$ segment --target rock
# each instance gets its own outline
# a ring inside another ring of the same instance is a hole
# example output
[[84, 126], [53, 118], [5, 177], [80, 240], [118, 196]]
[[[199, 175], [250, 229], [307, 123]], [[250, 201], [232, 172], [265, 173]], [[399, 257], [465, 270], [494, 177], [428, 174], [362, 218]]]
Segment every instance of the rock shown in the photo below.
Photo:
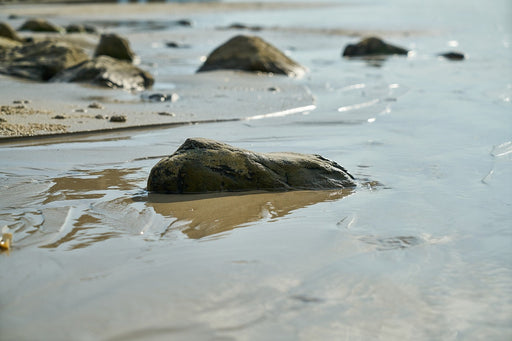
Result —
[[143, 101], [152, 102], [175, 102], [179, 99], [179, 95], [175, 93], [166, 94], [158, 93], [146, 94], [148, 93], [143, 93], [142, 95], [141, 93], [141, 98]]
[[261, 31], [263, 28], [260, 26], [254, 26], [248, 25], [241, 23], [234, 23], [225, 28], [228, 29], [245, 30], [254, 31]]
[[88, 105], [88, 108], [95, 109], [104, 109], [104, 106], [97, 102], [93, 102]]
[[179, 43], [180, 42], [170, 41], [172, 42], [167, 42], [165, 43], [167, 47], [172, 48], [190, 48], [190, 45]]
[[56, 75], [51, 81], [60, 82], [78, 82], [91, 83], [97, 85], [113, 88], [123, 88], [129, 90], [143, 90], [153, 85], [154, 79], [149, 73], [141, 69], [126, 61], [119, 60], [106, 56], [101, 56], [88, 60], [65, 70]]
[[57, 25], [55, 25], [43, 19], [29, 19], [18, 29], [21, 31], [46, 32], [50, 32], [63, 33], [65, 32], [65, 29]]
[[131, 49], [128, 40], [125, 39], [115, 34], [102, 34], [99, 43], [96, 48], [94, 56], [109, 56], [116, 59], [130, 61], [128, 62], [133, 62], [135, 55]]
[[17, 33], [9, 24], [2, 22], [0, 22], [0, 37], [6, 38], [17, 42], [23, 42], [23, 40]]
[[161, 160], [151, 170], [147, 184], [147, 189], [154, 192], [165, 193], [204, 193], [209, 192], [265, 190], [274, 191], [336, 189], [356, 186], [354, 179], [343, 167], [318, 155], [312, 155], [293, 153], [256, 153], [211, 140], [200, 138], [190, 138], [172, 155]]
[[35, 43], [30, 43], [4, 50], [0, 50], [0, 73], [22, 77], [34, 80], [48, 80], [61, 71], [84, 61], [88, 59], [88, 55], [81, 49], [63, 42], [46, 40]]
[[440, 56], [450, 60], [456, 61], [460, 61], [465, 59], [465, 55], [463, 53], [457, 52], [446, 52], [438, 55]]
[[77, 24], [71, 24], [67, 26], [66, 27], [66, 32], [69, 33], [82, 33], [97, 34], [97, 31], [95, 27], [89, 25]]
[[407, 55], [408, 51], [406, 49], [389, 44], [385, 42], [379, 38], [374, 37], [370, 37], [364, 39], [356, 44], [350, 44], [346, 46], [343, 52], [343, 57], [357, 57], [379, 55], [392, 55], [396, 54], [401, 55]]
[[121, 123], [126, 122], [127, 119], [126, 116], [122, 115], [114, 115], [110, 117], [110, 122], [117, 122]]
[[214, 50], [197, 72], [225, 69], [281, 74], [291, 76], [300, 76], [305, 72], [305, 68], [289, 58], [278, 49], [258, 37], [252, 36], [238, 35], [228, 41]]
[[189, 27], [193, 26], [193, 24], [191, 20], [187, 19], [181, 19], [177, 21], [176, 20], [176, 24], [180, 26]]

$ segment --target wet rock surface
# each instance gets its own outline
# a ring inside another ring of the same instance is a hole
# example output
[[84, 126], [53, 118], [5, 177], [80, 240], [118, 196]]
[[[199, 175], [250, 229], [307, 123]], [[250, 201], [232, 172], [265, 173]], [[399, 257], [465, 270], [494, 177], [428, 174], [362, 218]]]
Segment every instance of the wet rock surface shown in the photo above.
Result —
[[376, 37], [369, 37], [362, 40], [356, 44], [350, 44], [346, 46], [343, 52], [342, 57], [362, 57], [366, 56], [389, 55], [407, 55], [408, 50], [385, 42], [381, 39]]
[[208, 57], [204, 64], [199, 68], [198, 72], [226, 69], [279, 74], [290, 76], [300, 76], [305, 72], [305, 68], [296, 62], [289, 58], [279, 50], [259, 37], [253, 36], [238, 35], [234, 37], [214, 50]]
[[131, 49], [128, 40], [121, 37], [115, 34], [102, 34], [100, 40], [97, 46], [94, 54], [97, 58], [97, 56], [108, 56], [116, 59], [128, 61], [133, 62], [135, 57], [135, 53]]
[[35, 19], [30, 19], [25, 22], [19, 29], [21, 31], [43, 32], [47, 32], [64, 33], [65, 29], [64, 28], [57, 25], [53, 24], [46, 20], [37, 18]]
[[235, 147], [212, 140], [200, 138], [190, 138], [185, 141], [174, 154], [159, 161], [152, 169], [148, 178], [147, 187], [149, 191], [161, 193], [204, 193], [211, 192], [265, 190], [270, 191], [334, 189], [355, 187], [354, 178], [341, 166], [318, 155], [313, 155], [294, 153], [257, 153]]
[[29, 43], [22, 45], [0, 50], [0, 73], [21, 77], [34, 80], [44, 81], [48, 80], [61, 71], [84, 61], [88, 59], [88, 55], [81, 49], [63, 42], [59, 42], [47, 40], [35, 43]]
[[58, 82], [77, 82], [88, 83], [113, 88], [121, 88], [129, 90], [143, 90], [153, 85], [154, 79], [149, 73], [141, 69], [126, 61], [119, 60], [106, 56], [100, 56], [90, 60], [85, 61], [73, 67], [64, 70], [51, 79], [51, 81]]

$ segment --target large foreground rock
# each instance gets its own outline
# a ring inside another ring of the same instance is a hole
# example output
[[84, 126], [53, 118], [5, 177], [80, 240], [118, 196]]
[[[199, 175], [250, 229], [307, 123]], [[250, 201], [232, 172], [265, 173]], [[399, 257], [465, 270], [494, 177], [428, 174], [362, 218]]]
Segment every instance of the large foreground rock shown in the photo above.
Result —
[[61, 71], [84, 61], [88, 59], [88, 55], [81, 49], [63, 42], [46, 40], [35, 43], [29, 43], [7, 49], [0, 50], [0, 73], [22, 77], [34, 80], [44, 81], [48, 80]]
[[356, 44], [350, 44], [346, 46], [343, 52], [343, 57], [359, 57], [381, 55], [407, 55], [408, 51], [404, 48], [392, 45], [385, 42], [381, 39], [376, 37], [370, 37], [364, 39]]
[[126, 61], [119, 60], [106, 56], [100, 56], [93, 59], [81, 63], [71, 68], [65, 70], [56, 75], [52, 80], [58, 82], [81, 82], [114, 88], [123, 88], [129, 90], [143, 90], [153, 85], [154, 79], [149, 73], [141, 69]]
[[312, 155], [293, 153], [269, 153], [265, 154], [252, 152], [215, 141], [201, 138], [190, 138], [172, 155], [161, 160], [152, 169], [148, 178], [147, 189], [154, 192], [165, 193], [200, 193], [226, 191], [270, 190], [270, 191], [335, 189], [351, 187], [355, 187], [354, 178], [341, 166], [318, 155]]
[[289, 58], [275, 47], [258, 37], [252, 36], [238, 35], [217, 48], [210, 54], [205, 62], [198, 70], [198, 72], [209, 71], [224, 69], [271, 73], [292, 76], [300, 76], [305, 72], [305, 68]]
[[116, 59], [128, 61], [133, 62], [135, 55], [131, 49], [128, 40], [125, 39], [115, 34], [102, 34], [94, 54], [96, 56], [109, 56]]

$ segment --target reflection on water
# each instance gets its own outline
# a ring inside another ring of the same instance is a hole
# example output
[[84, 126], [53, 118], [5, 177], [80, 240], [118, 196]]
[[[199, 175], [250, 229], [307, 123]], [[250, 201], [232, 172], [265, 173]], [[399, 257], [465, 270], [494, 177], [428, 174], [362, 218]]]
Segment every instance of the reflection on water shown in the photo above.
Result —
[[234, 229], [265, 218], [270, 220], [286, 216], [291, 212], [298, 209], [321, 202], [341, 199], [353, 193], [353, 188], [334, 191], [297, 191], [278, 193], [272, 192], [245, 194], [199, 195], [172, 195], [150, 194], [146, 203], [147, 207], [152, 207], [157, 213], [170, 218], [175, 218], [177, 222], [187, 222], [186, 226], [181, 230], [190, 238], [196, 239]]
[[[128, 167], [126, 168], [84, 169], [74, 169], [62, 175], [51, 178], [43, 186], [44, 190], [39, 192], [32, 208], [27, 207], [14, 214], [0, 214], [0, 222], [8, 226], [14, 233], [14, 245], [18, 248], [34, 245], [48, 249], [63, 248], [67, 250], [82, 249], [110, 239], [126, 236], [137, 236], [146, 240], [172, 239], [176, 232], [182, 233], [189, 238], [196, 239], [228, 231], [265, 219], [271, 220], [286, 216], [293, 211], [320, 202], [338, 200], [353, 193], [352, 189], [333, 191], [302, 191], [279, 193], [226, 193], [202, 195], [171, 195], [147, 194], [144, 190], [146, 175], [146, 169], [142, 167]], [[42, 186], [36, 183], [29, 186], [25, 184], [22, 191], [15, 192], [14, 201], [23, 201], [32, 190]], [[149, 162], [146, 158], [132, 162]]]

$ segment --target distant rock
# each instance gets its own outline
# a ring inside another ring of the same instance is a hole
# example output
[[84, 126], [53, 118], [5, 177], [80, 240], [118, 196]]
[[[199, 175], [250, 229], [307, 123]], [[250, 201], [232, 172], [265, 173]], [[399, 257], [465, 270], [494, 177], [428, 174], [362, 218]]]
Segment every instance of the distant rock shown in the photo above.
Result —
[[318, 155], [312, 155], [293, 153], [257, 153], [234, 147], [217, 141], [200, 138], [190, 138], [185, 141], [174, 154], [159, 161], [151, 170], [147, 184], [147, 189], [154, 192], [165, 193], [204, 193], [208, 192], [264, 190], [273, 191], [337, 189], [356, 186], [354, 179], [343, 167]]
[[275, 47], [258, 37], [252, 36], [238, 35], [228, 41], [214, 50], [208, 57], [204, 64], [199, 68], [198, 72], [210, 71], [224, 69], [281, 74], [289, 76], [300, 76], [305, 72], [305, 68], [289, 58], [283, 53]]
[[453, 52], [448, 52], [439, 54], [439, 56], [443, 57], [450, 60], [456, 61], [460, 61], [465, 59], [465, 55], [463, 53], [457, 52], [455, 52], [451, 51]]
[[21, 31], [44, 32], [49, 32], [62, 33], [66, 32], [64, 28], [57, 25], [51, 23], [46, 20], [42, 19], [29, 19], [18, 29]]
[[88, 60], [65, 70], [56, 75], [51, 81], [60, 82], [81, 82], [114, 88], [123, 88], [129, 90], [143, 90], [152, 86], [154, 82], [154, 78], [147, 72], [126, 61], [119, 60], [106, 56], [101, 56]]
[[376, 37], [370, 37], [362, 40], [356, 44], [350, 44], [346, 46], [343, 52], [342, 57], [362, 57], [366, 56], [387, 55], [407, 55], [408, 51], [404, 48], [392, 45], [385, 42], [381, 39]]
[[23, 42], [23, 38], [21, 38], [18, 34], [9, 24], [2, 22], [0, 22], [0, 37], [6, 38], [15, 41], [19, 42]]
[[88, 55], [81, 49], [63, 42], [46, 40], [35, 43], [30, 43], [0, 50], [0, 73], [17, 76], [34, 80], [44, 81], [48, 80], [61, 71], [84, 61], [88, 59]]
[[131, 48], [128, 40], [119, 36], [115, 34], [102, 34], [99, 42], [97, 46], [95, 51], [94, 56], [108, 56], [120, 60], [125, 60], [131, 62], [133, 62], [135, 55]]
[[81, 33], [96, 34], [98, 33], [95, 27], [94, 26], [79, 24], [71, 24], [65, 27], [67, 33]]

